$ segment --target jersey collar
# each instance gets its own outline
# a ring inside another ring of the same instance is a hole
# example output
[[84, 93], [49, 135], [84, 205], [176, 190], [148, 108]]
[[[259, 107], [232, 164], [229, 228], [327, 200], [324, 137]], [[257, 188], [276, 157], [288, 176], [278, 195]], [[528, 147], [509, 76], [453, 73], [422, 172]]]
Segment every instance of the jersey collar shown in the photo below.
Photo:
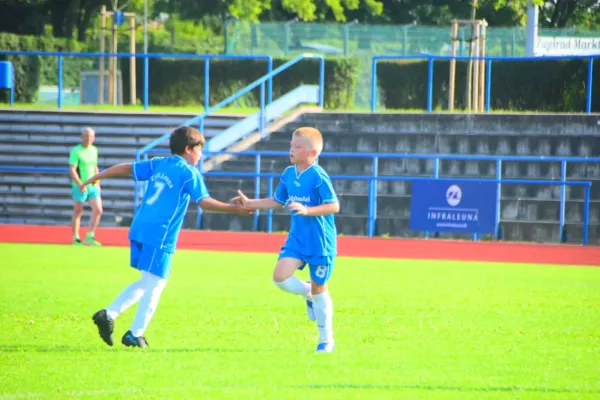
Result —
[[312, 168], [316, 165], [316, 161], [315, 161], [307, 168], [303, 171], [299, 173], [298, 173], [296, 165], [294, 165], [294, 167], [296, 179], [299, 179], [302, 174], [306, 172]]

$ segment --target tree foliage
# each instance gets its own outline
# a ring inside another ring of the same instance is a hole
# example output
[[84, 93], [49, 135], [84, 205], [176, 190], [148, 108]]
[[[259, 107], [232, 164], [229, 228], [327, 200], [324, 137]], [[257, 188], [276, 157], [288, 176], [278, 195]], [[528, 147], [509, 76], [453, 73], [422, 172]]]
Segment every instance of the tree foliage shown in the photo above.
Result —
[[[296, 19], [301, 21], [340, 22], [355, 20], [364, 23], [392, 24], [447, 25], [455, 18], [470, 18], [474, 1], [476, 1], [476, 17], [486, 19], [491, 26], [513, 26], [526, 23], [527, 0], [147, 0], [151, 14], [154, 18], [162, 13], [168, 14], [170, 18], [195, 21], [210, 25], [216, 29], [222, 29], [223, 21], [231, 17], [247, 21], [285, 21]], [[51, 24], [54, 36], [84, 40], [87, 31], [93, 24], [103, 4], [111, 10], [115, 1], [118, 7], [137, 14], [140, 22], [144, 12], [144, 0], [0, 0], [0, 30], [22, 34], [42, 34], [44, 23]], [[600, 29], [600, 2], [596, 0], [533, 0], [540, 8], [539, 27], [555, 28], [576, 27], [591, 30]]]

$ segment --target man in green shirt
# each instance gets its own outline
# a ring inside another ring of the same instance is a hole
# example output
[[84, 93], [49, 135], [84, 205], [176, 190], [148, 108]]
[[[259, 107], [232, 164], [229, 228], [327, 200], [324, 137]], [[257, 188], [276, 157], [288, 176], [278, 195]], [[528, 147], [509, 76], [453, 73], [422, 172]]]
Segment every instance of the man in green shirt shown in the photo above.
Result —
[[[100, 193], [100, 186], [99, 182], [87, 186], [82, 190], [78, 189], [80, 184], [99, 172], [98, 165], [98, 150], [93, 144], [95, 137], [95, 132], [90, 126], [83, 129], [81, 137], [82, 143], [76, 146], [71, 150], [69, 160], [69, 174], [72, 179], [72, 197], [74, 202], [74, 206], [72, 220], [73, 244], [79, 245], [84, 244], [95, 246], [101, 245], [94, 237], [97, 228], [103, 211]], [[83, 243], [80, 239], [79, 235], [80, 221], [83, 214], [83, 207], [86, 200], [92, 209], [92, 214], [90, 218], [88, 231]]]

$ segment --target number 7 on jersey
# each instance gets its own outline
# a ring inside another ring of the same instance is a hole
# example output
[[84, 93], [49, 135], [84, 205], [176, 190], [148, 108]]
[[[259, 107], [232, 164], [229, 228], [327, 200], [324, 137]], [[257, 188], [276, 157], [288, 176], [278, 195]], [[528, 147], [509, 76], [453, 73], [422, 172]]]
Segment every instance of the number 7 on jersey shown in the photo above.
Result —
[[152, 196], [147, 199], [146, 202], [147, 205], [151, 205], [156, 202], [156, 201], [165, 187], [165, 183], [160, 181], [155, 181], [153, 186], [155, 190], [155, 191]]

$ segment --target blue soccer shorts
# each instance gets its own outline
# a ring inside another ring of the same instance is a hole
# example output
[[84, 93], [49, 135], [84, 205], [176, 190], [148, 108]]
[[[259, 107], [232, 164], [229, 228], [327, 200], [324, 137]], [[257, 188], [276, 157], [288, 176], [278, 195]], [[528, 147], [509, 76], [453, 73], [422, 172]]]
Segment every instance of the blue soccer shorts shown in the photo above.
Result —
[[165, 279], [169, 276], [171, 267], [171, 258], [172, 254], [163, 250], [146, 245], [143, 244], [136, 241], [130, 241], [130, 266], [141, 271], [145, 271]]
[[333, 271], [334, 265], [334, 256], [319, 256], [307, 257], [289, 248], [282, 248], [278, 259], [285, 258], [293, 258], [302, 261], [302, 265], [297, 269], [303, 270], [308, 263], [309, 269], [311, 279], [318, 284], [322, 285], [326, 284], [329, 280]]

